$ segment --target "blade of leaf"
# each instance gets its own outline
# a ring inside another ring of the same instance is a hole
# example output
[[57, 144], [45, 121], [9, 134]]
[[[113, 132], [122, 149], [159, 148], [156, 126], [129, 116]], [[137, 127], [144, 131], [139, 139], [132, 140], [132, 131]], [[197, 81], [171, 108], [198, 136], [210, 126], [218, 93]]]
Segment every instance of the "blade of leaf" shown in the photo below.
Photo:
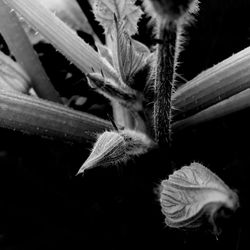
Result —
[[134, 35], [137, 31], [137, 23], [143, 12], [142, 11], [139, 7], [135, 5], [135, 1], [133, 0], [97, 0], [94, 4], [94, 13], [96, 18], [104, 28], [106, 33], [109, 34], [112, 30], [114, 27], [114, 14], [118, 20], [124, 22], [125, 28], [129, 35]]
[[[113, 41], [114, 47], [114, 51], [116, 51], [117, 55], [114, 59], [115, 66], [116, 64], [117, 66], [117, 71], [120, 72], [121, 77], [125, 84], [130, 85], [130, 83], [135, 73], [142, 69], [145, 64], [145, 57], [149, 55], [148, 54], [144, 52], [139, 52], [135, 49], [135, 45], [139, 46], [139, 42], [134, 42], [133, 40], [126, 31], [125, 26], [120, 23], [116, 23], [116, 38], [114, 42]], [[117, 60], [118, 62], [115, 61]]]

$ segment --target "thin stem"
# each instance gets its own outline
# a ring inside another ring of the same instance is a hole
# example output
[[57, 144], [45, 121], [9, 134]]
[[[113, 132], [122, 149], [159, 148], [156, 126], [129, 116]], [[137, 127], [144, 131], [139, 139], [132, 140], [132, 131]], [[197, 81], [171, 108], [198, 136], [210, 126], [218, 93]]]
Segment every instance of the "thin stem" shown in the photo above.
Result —
[[172, 90], [175, 77], [175, 54], [176, 50], [175, 46], [177, 38], [177, 27], [175, 22], [171, 22], [167, 24], [163, 20], [160, 25], [159, 34], [159, 40], [162, 41], [162, 44], [158, 44], [157, 53], [156, 69], [155, 90], [155, 97], [156, 99], [154, 105], [154, 124], [156, 141], [162, 146], [166, 146], [170, 143], [171, 127], [171, 106], [172, 108], [171, 100]]
[[50, 100], [56, 102], [62, 102], [57, 92], [54, 88], [44, 70], [38, 57], [33, 48], [18, 19], [15, 13], [1, 0], [0, 1], [0, 31], [4, 38], [11, 52], [15, 57], [17, 61], [24, 69], [31, 79], [32, 84], [38, 96], [44, 99]]
[[105, 130], [109, 130], [113, 127], [109, 122], [85, 113], [76, 111], [56, 103], [47, 101], [22, 94], [0, 90], [0, 127], [20, 131], [27, 134], [37, 135], [54, 139], [59, 139], [65, 141], [81, 143], [88, 141], [94, 141], [96, 138], [96, 134]]

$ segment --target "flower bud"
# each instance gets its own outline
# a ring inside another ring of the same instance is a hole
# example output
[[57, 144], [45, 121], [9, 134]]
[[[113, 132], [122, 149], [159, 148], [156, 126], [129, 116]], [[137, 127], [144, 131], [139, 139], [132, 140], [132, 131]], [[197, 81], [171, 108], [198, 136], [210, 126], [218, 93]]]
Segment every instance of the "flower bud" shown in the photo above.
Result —
[[93, 168], [99, 166], [107, 166], [116, 165], [122, 162], [125, 162], [132, 157], [146, 153], [153, 145], [152, 141], [144, 134], [140, 132], [135, 131], [126, 129], [122, 131], [117, 132], [113, 131], [107, 131], [100, 135], [97, 140], [89, 156], [78, 172], [78, 174], [83, 173], [86, 169]]
[[196, 227], [200, 225], [199, 220], [204, 214], [208, 215], [212, 223], [214, 222], [214, 217], [219, 208], [225, 207], [234, 211], [238, 206], [238, 196], [217, 176], [207, 168], [198, 163], [193, 163], [189, 166], [183, 166], [180, 170], [176, 171], [166, 180], [162, 181], [161, 186], [160, 201], [163, 212], [165, 216], [165, 221], [168, 226], [177, 228], [184, 227]]

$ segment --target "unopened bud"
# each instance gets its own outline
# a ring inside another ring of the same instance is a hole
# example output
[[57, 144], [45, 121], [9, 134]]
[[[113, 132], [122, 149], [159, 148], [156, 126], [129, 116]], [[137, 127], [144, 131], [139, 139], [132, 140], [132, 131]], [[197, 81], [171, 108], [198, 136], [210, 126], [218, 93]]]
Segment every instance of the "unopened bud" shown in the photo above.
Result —
[[124, 130], [119, 132], [111, 131], [107, 131], [100, 135], [97, 140], [89, 156], [78, 172], [78, 174], [83, 173], [86, 169], [93, 168], [99, 166], [107, 166], [116, 165], [122, 162], [125, 162], [132, 157], [140, 155], [146, 153], [153, 145], [152, 141], [144, 134], [140, 132], [129, 130]]

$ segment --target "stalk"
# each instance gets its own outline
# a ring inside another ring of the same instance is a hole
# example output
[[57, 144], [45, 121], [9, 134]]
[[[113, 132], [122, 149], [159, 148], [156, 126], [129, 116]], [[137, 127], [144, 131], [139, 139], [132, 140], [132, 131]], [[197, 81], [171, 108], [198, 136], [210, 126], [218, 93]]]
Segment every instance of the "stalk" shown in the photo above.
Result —
[[15, 13], [1, 0], [0, 1], [0, 31], [4, 38], [12, 54], [13, 54], [17, 61], [24, 69], [31, 79], [32, 84], [38, 96], [44, 99], [50, 100], [56, 102], [61, 102], [60, 98], [57, 92], [54, 88], [42, 66], [40, 61], [31, 44], [28, 38], [20, 24], [18, 19]]
[[177, 59], [176, 48], [178, 32], [178, 28], [176, 22], [172, 22], [166, 23], [163, 19], [160, 24], [159, 33], [159, 39], [161, 43], [157, 47], [156, 73], [155, 84], [154, 86], [155, 90], [154, 117], [154, 125], [156, 141], [162, 146], [166, 146], [170, 143], [171, 137], [171, 112], [172, 106], [171, 99], [173, 87], [173, 84], [175, 80], [175, 66]]
[[177, 121], [173, 124], [173, 129], [176, 131], [184, 129], [188, 127], [193, 126], [225, 116], [238, 111], [243, 110], [250, 107], [250, 90], [249, 88], [220, 102], [212, 106], [185, 119]]
[[[23, 94], [15, 93], [3, 90], [0, 90], [0, 127], [22, 132], [31, 135], [37, 135], [48, 138], [76, 143], [83, 143], [87, 141], [95, 142], [96, 137], [96, 133], [100, 133], [105, 130], [111, 130], [112, 126], [109, 122], [88, 114], [76, 111], [58, 104], [29, 96]], [[201, 123], [213, 120], [250, 107], [250, 89], [243, 91], [196, 114], [187, 118], [173, 123], [172, 128], [175, 133], [186, 128], [194, 126]]]
[[173, 104], [176, 109], [175, 119], [185, 118], [209, 107], [210, 106], [228, 98], [250, 87], [250, 73], [249, 69], [250, 61], [250, 47], [249, 47], [233, 55], [225, 60], [221, 62], [209, 69], [201, 73], [193, 79], [178, 89], [173, 95]]
[[93, 142], [96, 138], [96, 134], [112, 128], [110, 123], [102, 119], [96, 117], [92, 115], [76, 111], [57, 103], [52, 102], [18, 93], [11, 92], [3, 90], [0, 90], [0, 127], [22, 132], [28, 134], [34, 135], [71, 142], [82, 143], [89, 141]]
[[114, 70], [102, 61], [98, 53], [86, 43], [70, 28], [62, 21], [37, 1], [31, 0], [19, 1], [21, 0], [3, 0], [8, 6], [16, 11], [32, 26], [39, 32], [57, 49], [71, 62], [77, 66], [82, 72], [87, 73], [93, 72], [93, 70], [100, 72], [102, 71], [105, 75], [114, 79], [117, 79], [117, 76]]

